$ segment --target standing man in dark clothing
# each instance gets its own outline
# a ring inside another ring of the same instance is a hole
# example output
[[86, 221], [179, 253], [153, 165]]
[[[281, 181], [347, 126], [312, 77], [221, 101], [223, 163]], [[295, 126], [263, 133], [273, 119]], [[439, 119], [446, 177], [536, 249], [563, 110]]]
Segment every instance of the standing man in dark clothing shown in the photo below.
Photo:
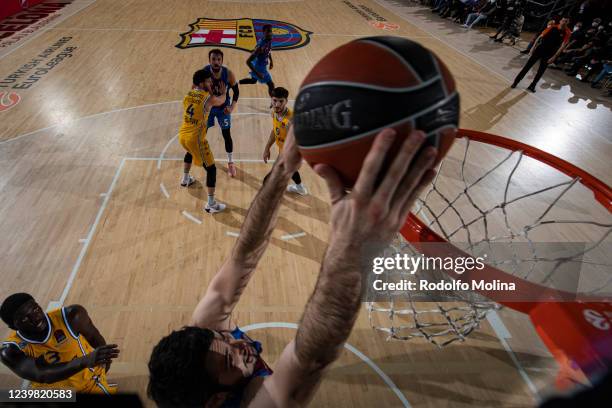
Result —
[[540, 62], [537, 72], [532, 82], [527, 89], [532, 92], [536, 92], [535, 88], [538, 82], [544, 73], [549, 64], [553, 63], [556, 59], [566, 47], [570, 38], [571, 32], [567, 26], [569, 22], [569, 18], [563, 16], [558, 25], [553, 25], [545, 30], [536, 41], [534, 49], [532, 50], [530, 58], [514, 80], [511, 87], [515, 88], [535, 63]]

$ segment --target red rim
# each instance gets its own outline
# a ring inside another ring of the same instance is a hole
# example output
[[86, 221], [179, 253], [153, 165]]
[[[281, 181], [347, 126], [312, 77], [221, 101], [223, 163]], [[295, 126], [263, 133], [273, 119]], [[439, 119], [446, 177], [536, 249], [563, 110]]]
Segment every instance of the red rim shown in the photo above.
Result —
[[573, 178], [579, 177], [581, 184], [593, 191], [596, 200], [604, 206], [608, 211], [612, 212], [612, 189], [600, 180], [583, 170], [564, 160], [544, 151], [521, 142], [509, 139], [505, 137], [477, 131], [465, 129], [459, 129], [457, 133], [457, 138], [468, 137], [469, 139], [501, 147], [513, 151], [522, 150], [525, 155], [533, 158], [544, 163]]
[[[513, 151], [522, 150], [525, 155], [545, 163], [572, 178], [579, 177], [581, 183], [593, 192], [596, 200], [612, 213], [612, 190], [603, 182], [583, 170], [560, 158], [529, 145], [500, 136], [483, 132], [464, 129], [458, 129], [457, 138], [467, 137], [472, 140], [498, 146]], [[542, 302], [576, 298], [575, 294], [551, 289], [523, 279], [512, 276], [494, 267], [488, 266], [479, 273], [464, 277], [474, 279], [480, 279], [485, 277], [515, 282], [517, 289], [524, 293], [534, 294], [539, 301], [527, 302], [521, 302], [501, 300], [496, 301], [523, 313], [527, 313]], [[404, 238], [419, 250], [425, 249], [418, 244], [425, 243], [449, 243], [448, 252], [465, 255], [459, 249], [425, 225], [418, 217], [411, 213], [401, 231]], [[610, 302], [612, 299], [590, 296], [592, 297], [580, 297], [580, 301], [601, 302]], [[489, 292], [480, 292], [485, 296], [495, 300], [495, 296], [490, 296]]]

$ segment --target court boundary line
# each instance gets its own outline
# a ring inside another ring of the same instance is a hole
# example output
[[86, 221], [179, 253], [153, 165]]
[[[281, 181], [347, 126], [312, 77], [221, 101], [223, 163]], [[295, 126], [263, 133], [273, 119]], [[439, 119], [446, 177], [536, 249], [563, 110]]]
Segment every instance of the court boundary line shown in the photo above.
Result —
[[[350, 351], [376, 372], [383, 381], [400, 400], [405, 408], [413, 408], [402, 392], [395, 384], [387, 374], [375, 363], [366, 355], [350, 344], [346, 342], [343, 347]], [[263, 323], [257, 323], [248, 325], [240, 328], [243, 332], [247, 332], [253, 330], [269, 328], [289, 328], [297, 330], [298, 329], [298, 325], [294, 323], [282, 322], [267, 322]]]
[[[95, 114], [88, 115], [73, 119], [67, 122], [58, 123], [16, 136], [6, 140], [0, 141], [0, 146], [20, 139], [31, 135], [61, 126], [67, 126], [79, 121], [93, 118], [99, 116], [126, 111], [156, 106], [160, 106], [165, 104], [178, 103], [183, 100], [173, 100], [169, 101], [159, 102], [128, 107], [124, 108], [120, 108], [108, 111], [95, 113]], [[242, 100], [268, 100], [271, 98], [259, 97], [243, 97]], [[294, 102], [294, 99], [288, 99], [288, 102]], [[259, 114], [264, 114], [261, 112], [256, 112]], [[240, 112], [232, 115], [238, 115]]]
[[[62, 307], [67, 297], [78, 274], [79, 269], [92, 241], [94, 235], [111, 198], [113, 192], [120, 177], [126, 161], [155, 161], [159, 159], [154, 157], [123, 157], [120, 162], [116, 170], [110, 185], [106, 192], [99, 195], [104, 198], [93, 222], [90, 226], [86, 237], [83, 242], [78, 243], [82, 245], [81, 249], [65, 285], [59, 300], [55, 301], [50, 301], [47, 307], [48, 311], [50, 306]], [[241, 160], [239, 159], [234, 162], [257, 163], [263, 163], [263, 160], [252, 159], [254, 160], [247, 159]], [[182, 161], [182, 158], [166, 158], [163, 160], [174, 161]], [[188, 215], [183, 214], [187, 218], [197, 219], [190, 214]], [[217, 160], [224, 163], [227, 160]], [[269, 162], [273, 162], [271, 159]]]
[[58, 302], [62, 307], [73, 284], [82, 262], [90, 245], [94, 234], [110, 199], [113, 191], [116, 185], [125, 163], [126, 159], [123, 157], [116, 171], [109, 188], [108, 189], [94, 221], [90, 228], [86, 238], [87, 241], [84, 243], [66, 284]]

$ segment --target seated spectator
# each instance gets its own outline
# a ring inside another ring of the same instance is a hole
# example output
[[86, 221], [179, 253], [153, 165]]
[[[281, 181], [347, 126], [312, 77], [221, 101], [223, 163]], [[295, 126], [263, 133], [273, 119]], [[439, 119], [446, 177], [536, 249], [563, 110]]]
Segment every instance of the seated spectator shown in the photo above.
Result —
[[498, 34], [499, 35], [508, 30], [509, 30], [517, 14], [517, 12], [521, 4], [520, 0], [508, 0], [506, 8], [504, 14], [504, 18], [502, 23], [495, 34], [489, 37], [497, 42], [502, 42], [503, 35], [498, 38]]
[[445, 9], [446, 9], [447, 5], [449, 2], [449, 0], [435, 0], [431, 3], [433, 7], [431, 11], [435, 13], [438, 13]]
[[459, 23], [465, 19], [468, 12], [472, 11], [474, 7], [478, 4], [478, 0], [460, 0], [455, 4], [455, 8], [451, 11], [451, 16], [454, 22], [459, 22]]
[[604, 61], [603, 62], [603, 66], [600, 72], [599, 73], [591, 83], [591, 87], [594, 88], [598, 88], [600, 87], [599, 83], [603, 80], [605, 76], [612, 74], [612, 60], [606, 60]]
[[515, 17], [512, 22], [509, 28], [503, 32], [499, 40], [500, 43], [506, 38], [511, 38], [511, 45], [515, 45], [522, 31], [523, 25], [525, 19], [521, 11]]
[[588, 67], [588, 71], [580, 78], [581, 82], [589, 82], [591, 77], [596, 73], [599, 73], [603, 68], [605, 62], [609, 61], [610, 58], [612, 58], [612, 39], [610, 39], [605, 46], [599, 47], [594, 47], [593, 53], [590, 55], [591, 59], [584, 65]]
[[570, 45], [568, 45], [568, 49], [564, 50], [560, 56], [557, 60], [555, 64], [551, 64], [551, 68], [558, 69], [562, 69], [565, 64], [573, 61], [578, 58], [584, 57], [588, 51], [592, 48], [594, 42], [590, 41], [581, 46], [580, 48], [569, 49]]
[[567, 76], [576, 76], [581, 67], [593, 61], [597, 61], [604, 47], [598, 39], [593, 39], [583, 53], [572, 59], [572, 65], [566, 70]]
[[475, 12], [469, 14], [464, 25], [463, 23], [464, 28], [470, 29], [476, 24], [480, 21], [486, 20], [489, 15], [493, 14], [496, 8], [495, 5], [497, 0], [489, 0]]

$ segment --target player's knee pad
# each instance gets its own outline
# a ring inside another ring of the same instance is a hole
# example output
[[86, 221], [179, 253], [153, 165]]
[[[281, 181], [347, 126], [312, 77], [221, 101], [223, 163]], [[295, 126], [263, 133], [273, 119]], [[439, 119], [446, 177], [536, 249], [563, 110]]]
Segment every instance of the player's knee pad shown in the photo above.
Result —
[[184, 157], [184, 163], [192, 164], [193, 159], [192, 155], [188, 152], [187, 152]]
[[217, 170], [215, 164], [211, 165], [213, 166], [208, 166], [204, 165], [204, 167], [207, 173], [206, 180], [206, 186], [212, 188], [216, 186], [216, 176]]
[[228, 129], [222, 129], [222, 135], [224, 139], [226, 152], [230, 153], [233, 152], [233, 142], [231, 136], [231, 131], [228, 127]]

